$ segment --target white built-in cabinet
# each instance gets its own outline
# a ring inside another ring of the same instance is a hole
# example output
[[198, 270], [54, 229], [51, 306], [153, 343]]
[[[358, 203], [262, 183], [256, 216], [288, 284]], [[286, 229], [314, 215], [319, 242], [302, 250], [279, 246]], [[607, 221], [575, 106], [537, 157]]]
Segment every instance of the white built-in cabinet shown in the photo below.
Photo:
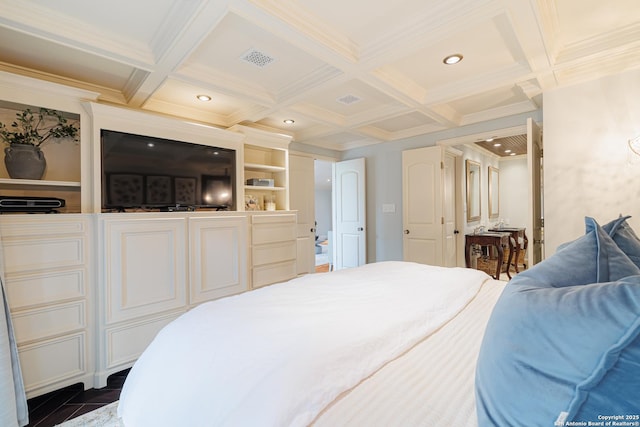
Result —
[[[0, 72], [1, 102], [46, 107], [72, 113], [80, 119], [80, 143], [66, 151], [53, 152], [48, 172], [43, 181], [12, 180], [0, 169], [0, 190], [3, 195], [47, 196], [64, 198], [72, 202], [59, 214], [0, 214], [0, 236], [8, 302], [14, 326], [22, 371], [28, 398], [80, 382], [87, 388], [104, 386], [108, 375], [131, 366], [162, 327], [198, 304], [290, 279], [297, 275], [296, 212], [289, 211], [288, 136], [240, 126], [225, 130], [96, 103], [97, 94]], [[236, 211], [154, 212], [101, 213], [100, 132], [101, 128], [236, 149]], [[261, 197], [272, 196], [276, 202], [276, 211], [244, 212], [244, 193]], [[268, 188], [244, 184], [251, 178], [273, 179], [274, 185]]]
[[93, 279], [92, 224], [91, 215], [70, 214], [66, 215], [0, 215], [0, 233], [2, 241], [5, 281], [4, 285], [7, 293], [22, 370], [23, 378], [28, 397], [32, 397], [76, 383], [92, 384], [94, 365]]
[[7, 295], [11, 311], [27, 394], [32, 397], [79, 382], [87, 387], [104, 387], [109, 374], [131, 367], [160, 329], [183, 313], [201, 303], [296, 277], [296, 213], [282, 212], [192, 212], [144, 213], [0, 215], [0, 224]]

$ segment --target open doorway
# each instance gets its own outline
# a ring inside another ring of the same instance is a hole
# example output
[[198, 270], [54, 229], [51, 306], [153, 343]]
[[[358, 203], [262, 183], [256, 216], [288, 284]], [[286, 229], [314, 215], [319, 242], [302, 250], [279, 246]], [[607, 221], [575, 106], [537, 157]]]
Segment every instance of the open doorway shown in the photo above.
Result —
[[[489, 229], [501, 224], [505, 228], [523, 228], [528, 238], [528, 247], [519, 253], [525, 259], [521, 264], [532, 266], [543, 258], [542, 219], [542, 145], [541, 130], [530, 117], [524, 125], [501, 129], [439, 141], [439, 145], [456, 147], [463, 152], [463, 157], [478, 161], [482, 166], [483, 174], [481, 192], [482, 208], [479, 221], [464, 221], [463, 232], [459, 236], [459, 247], [464, 248], [464, 236], [468, 233], [473, 233], [480, 229]], [[498, 198], [497, 209], [489, 211], [488, 206], [493, 204], [489, 196], [488, 165], [498, 174]], [[467, 206], [463, 204], [463, 208], [458, 210], [460, 214], [466, 213]], [[463, 250], [459, 251], [459, 258], [465, 255]], [[463, 186], [460, 190], [464, 195], [467, 191]]]
[[332, 168], [333, 162], [316, 159], [314, 162], [314, 172], [315, 176], [314, 183], [315, 205], [315, 272], [322, 272], [331, 271], [333, 266], [333, 240], [332, 236], [333, 228], [332, 220], [333, 216], [332, 191]]

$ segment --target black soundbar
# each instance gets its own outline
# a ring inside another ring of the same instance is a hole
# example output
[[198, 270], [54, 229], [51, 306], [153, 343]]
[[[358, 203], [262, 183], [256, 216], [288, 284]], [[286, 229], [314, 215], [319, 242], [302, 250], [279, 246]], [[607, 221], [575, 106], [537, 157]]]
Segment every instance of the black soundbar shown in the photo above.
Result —
[[63, 199], [51, 197], [38, 197], [16, 196], [0, 196], [0, 213], [5, 212], [22, 212], [26, 213], [43, 212], [54, 212], [57, 208], [65, 207], [65, 200]]

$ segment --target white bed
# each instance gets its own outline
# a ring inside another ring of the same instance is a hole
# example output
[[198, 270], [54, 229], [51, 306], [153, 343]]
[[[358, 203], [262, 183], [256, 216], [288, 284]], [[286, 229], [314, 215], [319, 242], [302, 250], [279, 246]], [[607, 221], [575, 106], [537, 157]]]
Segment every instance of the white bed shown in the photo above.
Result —
[[201, 305], [164, 328], [131, 370], [122, 392], [118, 412], [126, 427], [187, 425], [192, 426], [269, 426], [302, 425], [329, 426], [350, 425], [387, 426], [476, 425], [474, 385], [475, 364], [486, 323], [505, 282], [495, 281], [481, 271], [458, 268], [443, 268], [403, 262], [383, 262], [352, 269], [309, 276]]

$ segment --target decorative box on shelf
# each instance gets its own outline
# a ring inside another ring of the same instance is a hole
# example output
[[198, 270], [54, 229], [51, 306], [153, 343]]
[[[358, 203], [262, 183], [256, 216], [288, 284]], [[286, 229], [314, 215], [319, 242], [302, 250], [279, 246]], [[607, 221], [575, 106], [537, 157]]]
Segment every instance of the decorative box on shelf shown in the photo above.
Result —
[[274, 179], [258, 178], [252, 178], [247, 180], [247, 185], [254, 186], [274, 187]]

